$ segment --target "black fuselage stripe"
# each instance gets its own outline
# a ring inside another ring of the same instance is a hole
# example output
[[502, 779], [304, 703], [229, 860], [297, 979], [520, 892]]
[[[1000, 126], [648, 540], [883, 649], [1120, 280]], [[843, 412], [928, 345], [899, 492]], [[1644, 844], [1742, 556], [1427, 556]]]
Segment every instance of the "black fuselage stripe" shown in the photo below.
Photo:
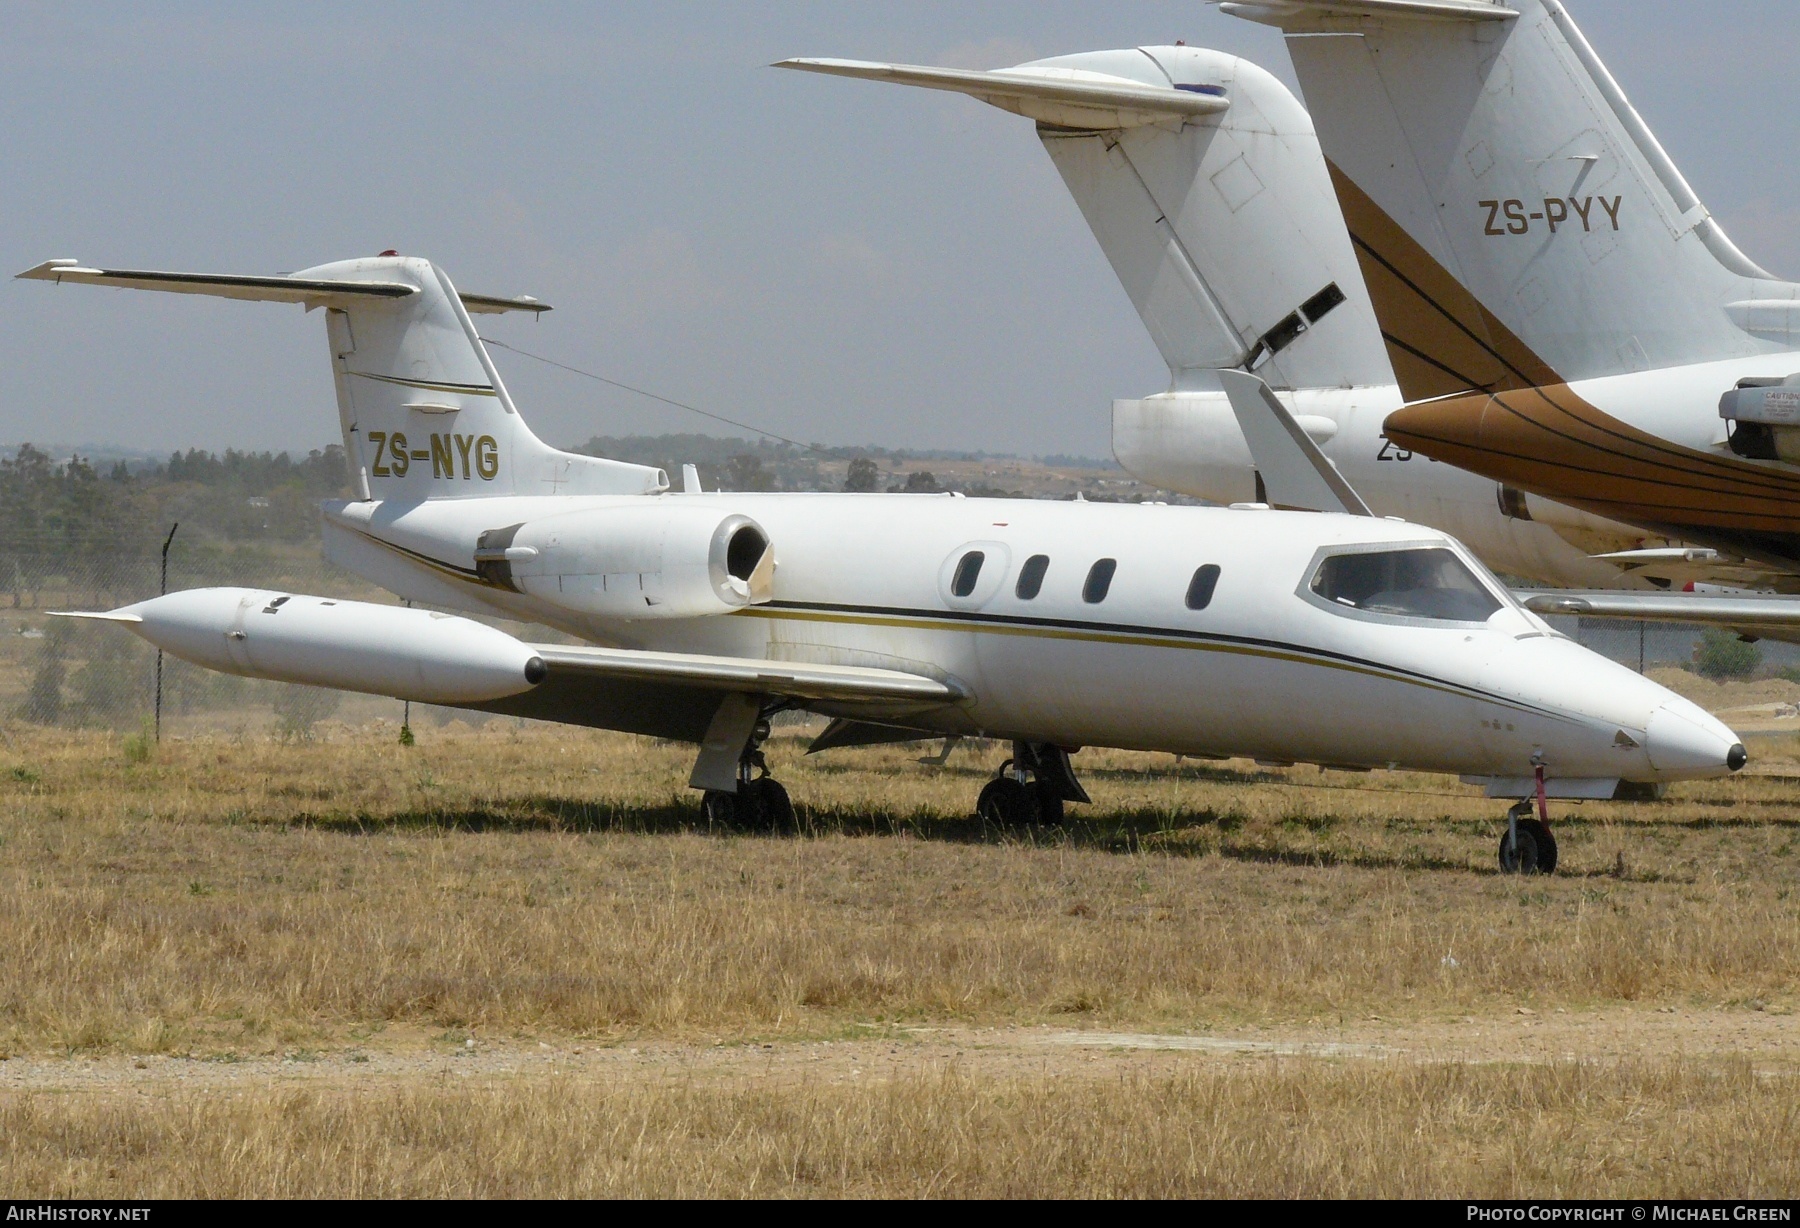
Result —
[[[853, 617], [893, 618], [979, 626], [1012, 627], [1102, 635], [1168, 639], [1310, 657], [1451, 691], [1461, 695], [1559, 719], [1561, 714], [1511, 698], [1500, 696], [1454, 681], [1352, 655], [1281, 641], [1184, 629], [1018, 615], [991, 614], [980, 612], [844, 604], [773, 601], [745, 608], [742, 613], [754, 616], [763, 611], [784, 611]], [[482, 587], [499, 587], [474, 572], [368, 534], [360, 534], [399, 553]]]
[[1388, 343], [1421, 361], [1465, 383], [1473, 393], [1477, 391], [1491, 393], [1492, 385], [1480, 383], [1464, 373], [1449, 366], [1414, 346], [1384, 330], [1381, 335]]
[[1518, 368], [1493, 346], [1491, 341], [1479, 335], [1378, 251], [1373, 245], [1354, 232], [1349, 233], [1355, 244], [1364, 250], [1431, 308], [1436, 311], [1514, 376], [1529, 386], [1535, 385], [1536, 381]]
[[[1567, 441], [1591, 453], [1630, 460], [1654, 470], [1654, 476], [1620, 475], [1616, 470], [1598, 468], [1542, 454], [1525, 453], [1497, 447], [1474, 447], [1464, 441], [1444, 438], [1425, 431], [1406, 431], [1407, 436], [1489, 456], [1522, 462], [1539, 468], [1690, 491], [1697, 494], [1779, 502], [1793, 499], [1788, 492], [1738, 488], [1724, 483], [1725, 475], [1704, 475], [1662, 464], [1650, 458], [1626, 457], [1526, 417], [1510, 407], [1506, 409], [1551, 436]], [[1658, 508], [1671, 513], [1699, 514], [1707, 509], [1608, 497], [1584, 492], [1560, 491], [1547, 495], [1551, 498], [1608, 506]], [[1733, 514], [1782, 519], [1781, 511]]]
[[764, 609], [939, 621], [977, 625], [1009, 626], [1107, 635], [1161, 638], [1287, 653], [1318, 658], [1452, 689], [1469, 696], [1553, 716], [1546, 710], [1425, 673], [1347, 654], [1283, 641], [1194, 630], [1043, 617], [892, 607], [773, 601], [746, 609], [751, 614]]

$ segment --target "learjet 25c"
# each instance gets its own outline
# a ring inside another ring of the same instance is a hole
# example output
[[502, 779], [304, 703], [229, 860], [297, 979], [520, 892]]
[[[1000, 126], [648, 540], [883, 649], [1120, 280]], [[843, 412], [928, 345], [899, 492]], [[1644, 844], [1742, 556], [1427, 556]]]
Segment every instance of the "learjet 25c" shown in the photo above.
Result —
[[557, 627], [591, 646], [533, 645], [456, 615], [269, 591], [200, 588], [105, 614], [179, 657], [226, 672], [678, 739], [701, 747], [690, 780], [713, 821], [783, 823], [793, 812], [759, 752], [774, 714], [798, 708], [835, 718], [812, 748], [971, 734], [1013, 741], [1014, 753], [977, 801], [981, 814], [1006, 824], [1060, 819], [1064, 802], [1087, 800], [1069, 755], [1083, 745], [1452, 773], [1484, 782], [1493, 797], [1538, 798], [1539, 817], [1516, 805], [1501, 845], [1506, 867], [1550, 870], [1555, 856], [1542, 798], [1636, 796], [1669, 780], [1725, 775], [1746, 761], [1733, 732], [1694, 705], [1563, 637], [1520, 606], [1462, 545], [1439, 530], [1373, 517], [1257, 376], [1224, 376], [1274, 503], [1313, 511], [975, 499], [956, 496], [701, 492], [690, 468], [676, 492], [662, 470], [552, 450], [525, 427], [471, 321], [470, 311], [543, 310], [538, 302], [462, 296], [430, 261], [384, 255], [268, 278], [105, 270], [56, 261], [30, 277], [323, 306], [355, 497], [322, 505], [326, 557], [413, 602]]

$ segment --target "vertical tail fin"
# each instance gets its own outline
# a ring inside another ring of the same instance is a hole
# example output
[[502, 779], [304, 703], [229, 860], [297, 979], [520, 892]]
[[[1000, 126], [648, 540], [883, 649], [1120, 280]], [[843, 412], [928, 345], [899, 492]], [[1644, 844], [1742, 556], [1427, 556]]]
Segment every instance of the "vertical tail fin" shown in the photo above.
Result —
[[1155, 47], [1041, 61], [1040, 66], [1078, 66], [1096, 60], [1171, 83], [1212, 85], [1230, 100], [1230, 110], [1173, 127], [1153, 124], [1100, 132], [1040, 124], [1037, 132], [1181, 388], [1189, 371], [1235, 367], [1252, 369], [1274, 386], [1286, 388], [1384, 385], [1392, 382], [1366, 292], [1340, 220], [1309, 117], [1290, 92], [1270, 74], [1250, 62], [1202, 48]]
[[1040, 137], [1164, 358], [1177, 388], [1215, 368], [1249, 367], [1277, 387], [1368, 386], [1392, 383], [1368, 299], [1333, 198], [1310, 119], [1286, 88], [1254, 64], [1213, 51], [1179, 46], [1136, 48], [1057, 57], [986, 73], [840, 61], [785, 61], [787, 67], [964, 92], [1037, 121]]
[[19, 275], [23, 278], [100, 285], [324, 307], [343, 435], [360, 497], [406, 501], [508, 494], [634, 494], [667, 488], [662, 470], [557, 451], [541, 442], [521, 420], [471, 320], [469, 311], [548, 310], [534, 301], [459, 295], [444, 272], [425, 259], [385, 256], [339, 262], [280, 276], [218, 275], [86, 268], [73, 261], [51, 261]]
[[1761, 353], [1791, 345], [1787, 310], [1769, 311], [1770, 301], [1800, 298], [1800, 287], [1776, 280], [1740, 253], [1700, 202], [1558, 0], [1364, 0], [1273, 0], [1259, 4], [1225, 4], [1226, 11], [1283, 27], [1404, 393], [1414, 400], [1477, 388], [1499, 390]]

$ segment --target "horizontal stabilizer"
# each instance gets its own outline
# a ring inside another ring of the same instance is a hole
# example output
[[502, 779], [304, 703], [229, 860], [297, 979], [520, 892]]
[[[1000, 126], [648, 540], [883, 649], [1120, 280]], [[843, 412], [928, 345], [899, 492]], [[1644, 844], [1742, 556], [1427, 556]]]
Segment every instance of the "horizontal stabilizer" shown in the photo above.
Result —
[[122, 610], [96, 612], [80, 611], [47, 611], [48, 616], [55, 617], [109, 621], [128, 624], [142, 622], [141, 616]]
[[934, 678], [885, 669], [591, 647], [532, 645], [530, 649], [544, 660], [552, 676], [563, 675], [618, 678], [716, 690], [774, 695], [801, 700], [838, 701], [862, 700], [937, 703], [953, 703], [964, 697], [961, 691]]
[[[416, 287], [402, 282], [325, 280], [279, 275], [270, 276], [190, 273], [143, 270], [102, 269], [83, 266], [73, 259], [50, 260], [17, 275], [18, 279], [50, 281], [202, 295], [248, 301], [299, 303], [308, 307], [345, 306], [355, 302], [407, 299], [419, 293]], [[551, 307], [530, 297], [509, 298], [462, 293], [461, 299], [470, 314], [495, 314], [512, 311], [544, 312]]]
[[1257, 22], [1297, 30], [1304, 29], [1307, 22], [1318, 19], [1396, 19], [1454, 21], [1491, 21], [1516, 19], [1519, 12], [1488, 0], [1265, 0], [1261, 2], [1237, 2], [1233, 1], [1219, 5], [1223, 13]]
[[1230, 101], [1215, 89], [1156, 86], [1097, 72], [1063, 68], [1015, 68], [981, 71], [836, 59], [790, 59], [775, 63], [776, 67], [964, 93], [1009, 111], [1058, 126], [1107, 130], [1216, 114], [1228, 109]]
[[504, 297], [473, 294], [460, 291], [458, 297], [470, 315], [494, 315], [517, 311], [529, 312], [538, 315], [553, 309], [550, 305], [530, 296]]
[[1337, 512], [1366, 516], [1374, 514], [1260, 377], [1241, 372], [1220, 370], [1217, 374], [1252, 454], [1252, 458], [1272, 505], [1285, 509]]

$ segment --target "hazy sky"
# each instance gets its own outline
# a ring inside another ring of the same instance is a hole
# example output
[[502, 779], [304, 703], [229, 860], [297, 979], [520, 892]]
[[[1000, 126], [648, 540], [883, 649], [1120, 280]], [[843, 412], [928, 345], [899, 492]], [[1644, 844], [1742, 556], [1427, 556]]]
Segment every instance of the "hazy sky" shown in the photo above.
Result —
[[[0, 13], [0, 262], [9, 274], [53, 256], [130, 267], [273, 273], [387, 248], [432, 257], [466, 290], [535, 294], [558, 308], [541, 321], [483, 321], [491, 336], [805, 440], [1107, 455], [1109, 400], [1161, 390], [1167, 374], [1027, 122], [961, 97], [770, 70], [773, 59], [811, 54], [992, 68], [1040, 56], [1181, 39], [1245, 54], [1293, 81], [1279, 36], [1197, 3], [1084, 2], [909, 4], [79, 5], [6, 2]], [[321, 320], [296, 308], [0, 281], [0, 440], [96, 441], [136, 448], [308, 448], [337, 435]], [[1569, 0], [1574, 14], [1707, 203], [1755, 260], [1800, 275], [1800, 85], [1786, 83], [1800, 47], [1800, 12], [1791, 0]], [[499, 366], [529, 422], [553, 444], [605, 433], [726, 430], [498, 351]]]

